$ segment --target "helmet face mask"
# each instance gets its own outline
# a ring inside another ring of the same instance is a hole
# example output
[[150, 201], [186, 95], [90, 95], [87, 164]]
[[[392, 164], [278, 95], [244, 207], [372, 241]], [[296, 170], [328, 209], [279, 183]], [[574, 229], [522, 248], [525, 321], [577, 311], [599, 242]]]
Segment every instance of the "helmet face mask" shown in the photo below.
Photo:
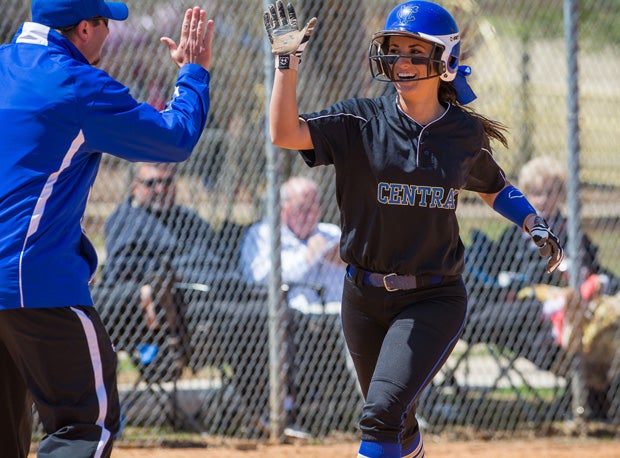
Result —
[[[423, 40], [419, 37], [415, 37], [416, 41], [422, 41], [432, 44], [431, 52], [426, 56], [417, 54], [412, 55], [390, 52], [390, 37], [403, 36], [409, 38], [414, 38], [409, 34], [399, 34], [395, 33], [385, 34], [381, 32], [374, 34], [370, 45], [368, 57], [372, 76], [379, 81], [392, 82], [408, 81], [429, 79], [439, 77], [445, 70], [445, 66], [441, 58], [443, 51], [443, 46], [426, 40]], [[426, 65], [426, 76], [418, 76], [414, 78], [400, 78], [393, 69], [395, 65], [400, 59], [405, 59], [413, 65]]]
[[390, 36], [404, 36], [431, 43], [435, 45], [428, 59], [427, 68], [427, 77], [418, 79], [425, 79], [437, 77], [445, 81], [452, 81], [455, 77], [458, 69], [460, 54], [460, 37], [458, 27], [451, 15], [444, 9], [438, 5], [427, 1], [408, 1], [394, 8], [387, 18], [384, 30], [377, 32], [372, 36], [368, 57], [373, 78], [383, 81], [399, 81], [395, 76], [393, 69], [395, 58], [390, 55], [388, 49]]

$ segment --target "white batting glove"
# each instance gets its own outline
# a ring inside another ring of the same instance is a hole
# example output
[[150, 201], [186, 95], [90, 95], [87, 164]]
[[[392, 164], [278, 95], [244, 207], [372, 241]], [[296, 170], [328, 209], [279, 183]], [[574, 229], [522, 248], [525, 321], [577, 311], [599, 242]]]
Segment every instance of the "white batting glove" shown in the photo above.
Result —
[[317, 23], [316, 17], [314, 17], [307, 23], [303, 29], [299, 29], [297, 18], [294, 8], [291, 3], [287, 3], [286, 11], [282, 0], [277, 0], [276, 5], [270, 4], [267, 11], [264, 12], [264, 22], [266, 31], [272, 47], [272, 52], [276, 57], [276, 68], [283, 69], [296, 69], [298, 64], [301, 60], [301, 56]]
[[526, 219], [524, 226], [533, 241], [537, 246], [541, 257], [549, 257], [546, 270], [549, 274], [555, 271], [560, 264], [564, 256], [563, 251], [558, 238], [553, 234], [545, 220], [540, 216], [536, 215]]

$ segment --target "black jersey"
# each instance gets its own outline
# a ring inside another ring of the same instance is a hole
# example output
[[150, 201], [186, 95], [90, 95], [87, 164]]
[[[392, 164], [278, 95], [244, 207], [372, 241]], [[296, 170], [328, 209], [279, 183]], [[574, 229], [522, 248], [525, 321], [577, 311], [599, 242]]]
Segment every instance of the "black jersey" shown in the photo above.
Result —
[[505, 175], [492, 156], [488, 138], [480, 121], [457, 107], [450, 105], [442, 117], [423, 127], [399, 109], [394, 94], [380, 98], [344, 100], [322, 111], [301, 116], [308, 122], [314, 149], [300, 152], [309, 166], [335, 164], [337, 200], [340, 211], [342, 231], [341, 256], [345, 262], [373, 272], [418, 275], [454, 275], [462, 273], [464, 248], [460, 238], [456, 212], [459, 191], [463, 189], [491, 194], [500, 191], [506, 183]]

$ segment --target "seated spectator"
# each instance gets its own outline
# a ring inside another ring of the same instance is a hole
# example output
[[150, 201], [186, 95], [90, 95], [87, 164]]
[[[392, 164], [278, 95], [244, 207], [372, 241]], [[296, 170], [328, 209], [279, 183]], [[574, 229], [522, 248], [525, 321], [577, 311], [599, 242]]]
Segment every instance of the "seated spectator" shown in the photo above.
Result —
[[[565, 168], [559, 161], [547, 156], [540, 156], [529, 161], [522, 168], [519, 174], [519, 185], [523, 192], [527, 194], [532, 204], [554, 229], [564, 247], [568, 246], [567, 238], [568, 234], [567, 220], [560, 211], [566, 200], [566, 179]], [[530, 250], [523, 250], [523, 240], [526, 235], [515, 226], [511, 226], [500, 237], [497, 244], [498, 251], [495, 255], [495, 259], [500, 260], [499, 267], [500, 271], [517, 273], [531, 283], [542, 283], [560, 286], [566, 286], [568, 282], [566, 266], [557, 270], [551, 275], [547, 274], [544, 269], [540, 270], [540, 257], [535, 246], [529, 243]], [[597, 248], [584, 232], [579, 247], [584, 279], [593, 274], [608, 276], [608, 281], [613, 283], [607, 285], [609, 289], [617, 290], [618, 282], [615, 276], [600, 266], [597, 256]]]
[[[345, 265], [339, 255], [340, 228], [334, 224], [320, 222], [321, 212], [318, 186], [310, 179], [298, 176], [289, 179], [282, 185], [280, 194], [281, 206], [281, 255], [283, 282], [289, 286], [287, 298], [290, 306], [304, 313], [323, 313], [322, 309], [317, 309], [316, 304], [339, 304], [341, 300], [345, 269]], [[271, 249], [269, 222], [264, 220], [253, 225], [246, 233], [241, 247], [241, 265], [244, 277], [251, 283], [266, 284], [271, 267], [270, 258]]]
[[[475, 232], [467, 256], [470, 260], [466, 278], [470, 286], [470, 312], [463, 338], [469, 342], [482, 342], [493, 343], [512, 350], [518, 355], [528, 359], [544, 370], [551, 370], [560, 375], [566, 375], [571, 352], [568, 344], [567, 321], [572, 319], [567, 311], [570, 296], [565, 294], [560, 297], [555, 293], [568, 285], [568, 272], [565, 264], [552, 274], [546, 274], [536, 247], [532, 243], [523, 244], [527, 235], [516, 226], [511, 226], [504, 231], [497, 241], [492, 241], [480, 232]], [[563, 165], [551, 157], [541, 156], [531, 160], [522, 167], [519, 176], [519, 187], [529, 198], [531, 203], [555, 230], [562, 246], [567, 246], [567, 221], [560, 211], [566, 197], [566, 177]], [[581, 297], [577, 301], [589, 301], [594, 299], [593, 290], [599, 295], [618, 290], [618, 278], [601, 266], [597, 257], [597, 248], [584, 232], [579, 247], [582, 259], [583, 278], [587, 280], [581, 288]], [[587, 386], [590, 413], [593, 418], [605, 418], [608, 405], [606, 398], [607, 389], [601, 390], [601, 384]], [[597, 287], [590, 287], [595, 282]]]
[[[331, 415], [340, 415], [339, 409], [346, 409], [347, 398], [357, 398], [357, 383], [353, 374], [347, 379], [348, 359], [341, 330], [339, 315], [346, 266], [339, 256], [340, 229], [337, 225], [320, 222], [321, 214], [319, 187], [315, 182], [305, 177], [297, 176], [287, 180], [281, 187], [280, 198], [282, 281], [287, 285], [288, 319], [289, 326], [287, 333], [290, 363], [287, 411], [293, 432], [300, 424], [303, 430], [320, 430], [322, 408], [317, 404], [323, 402], [332, 410]], [[244, 278], [251, 283], [266, 285], [271, 267], [270, 259], [272, 248], [270, 240], [270, 225], [266, 219], [252, 225], [244, 235], [241, 250], [241, 266]], [[331, 374], [341, 372], [338, 368], [344, 368], [344, 377], [340, 378]]]
[[131, 195], [110, 216], [105, 224], [105, 238], [107, 257], [102, 274], [102, 282], [107, 283], [122, 280], [141, 280], [149, 273], [160, 270], [167, 262], [180, 282], [209, 283], [214, 274], [214, 265], [218, 267], [218, 257], [212, 249], [213, 232], [209, 224], [193, 211], [176, 203], [176, 166], [171, 164], [139, 163], [134, 165], [134, 177], [131, 184]]
[[151, 364], [159, 354], [170, 359], [175, 370], [164, 375], [173, 378], [189, 360], [191, 351], [185, 304], [181, 293], [174, 287], [178, 282], [207, 283], [212, 282], [212, 272], [218, 269], [216, 265], [217, 256], [213, 252], [210, 245], [213, 235], [210, 225], [191, 210], [176, 203], [176, 166], [171, 164], [139, 163], [134, 165], [134, 175], [131, 185], [131, 195], [110, 215], [105, 224], [105, 240], [107, 253], [100, 284], [93, 288], [93, 294], [101, 296], [101, 315], [116, 345], [131, 351], [139, 368], [160, 378], [168, 368], [166, 364]]

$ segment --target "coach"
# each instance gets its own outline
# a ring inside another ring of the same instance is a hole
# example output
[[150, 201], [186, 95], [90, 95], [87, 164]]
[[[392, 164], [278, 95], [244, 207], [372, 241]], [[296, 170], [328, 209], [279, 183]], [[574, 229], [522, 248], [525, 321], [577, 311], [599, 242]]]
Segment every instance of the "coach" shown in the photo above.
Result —
[[169, 47], [171, 59], [180, 69], [173, 98], [162, 113], [132, 98], [128, 89], [94, 66], [99, 62], [101, 49], [109, 33], [108, 20], [126, 20], [129, 11], [124, 3], [99, 0], [32, 0], [32, 22], [24, 22], [11, 43], [0, 47], [0, 174], [0, 401], [0, 449], [3, 456], [26, 457], [29, 451], [32, 427], [31, 406], [34, 400], [46, 434], [39, 446], [40, 457], [106, 457], [111, 455], [113, 437], [119, 426], [119, 404], [116, 383], [116, 353], [93, 305], [88, 285], [97, 265], [96, 253], [79, 224], [104, 151], [131, 161], [178, 162], [188, 158], [204, 129], [209, 106], [209, 72], [214, 22], [206, 19], [206, 11], [196, 7], [185, 12], [179, 45], [166, 36], [160, 40]]

